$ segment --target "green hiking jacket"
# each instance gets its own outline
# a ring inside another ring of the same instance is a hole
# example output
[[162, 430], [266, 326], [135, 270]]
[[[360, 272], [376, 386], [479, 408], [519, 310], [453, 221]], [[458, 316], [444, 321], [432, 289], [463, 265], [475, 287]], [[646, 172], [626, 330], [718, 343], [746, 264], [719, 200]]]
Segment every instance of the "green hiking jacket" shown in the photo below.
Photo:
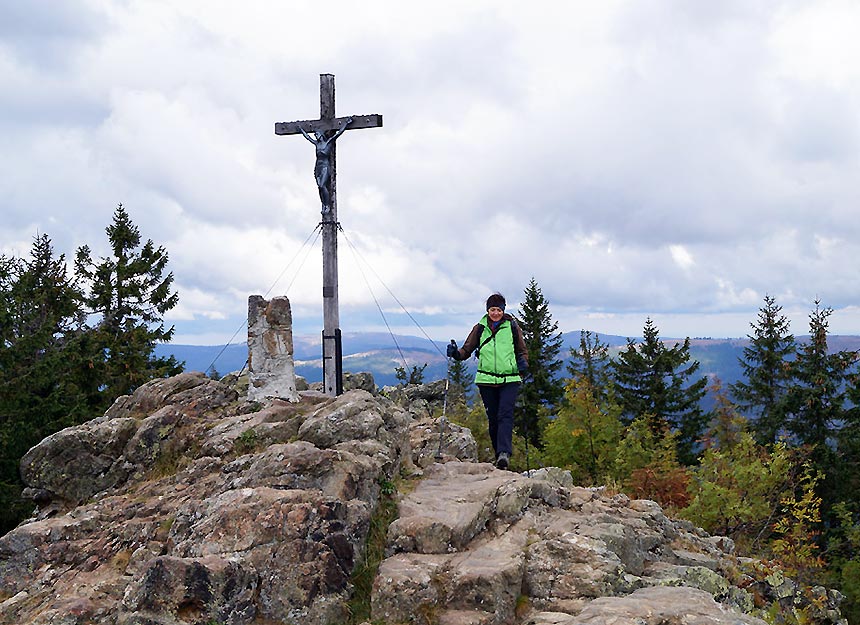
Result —
[[491, 332], [489, 319], [486, 314], [478, 324], [483, 327], [478, 347], [479, 351], [479, 360], [475, 383], [482, 384], [498, 385], [513, 382], [521, 382], [516, 360], [516, 353], [512, 322], [507, 316], [503, 318], [495, 333]]

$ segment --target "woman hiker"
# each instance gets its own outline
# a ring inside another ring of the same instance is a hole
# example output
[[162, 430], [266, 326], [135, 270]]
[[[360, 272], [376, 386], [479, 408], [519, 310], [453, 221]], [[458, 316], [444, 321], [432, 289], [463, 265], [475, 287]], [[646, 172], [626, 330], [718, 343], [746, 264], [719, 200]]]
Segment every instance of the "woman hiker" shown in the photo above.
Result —
[[528, 371], [527, 351], [521, 330], [513, 317], [505, 312], [506, 300], [500, 293], [494, 293], [487, 299], [486, 306], [487, 313], [473, 328], [459, 350], [453, 340], [448, 346], [447, 356], [459, 360], [464, 360], [477, 350], [478, 366], [475, 382], [478, 387], [488, 418], [489, 433], [495, 454], [496, 468], [507, 469], [512, 451], [514, 408], [522, 378]]

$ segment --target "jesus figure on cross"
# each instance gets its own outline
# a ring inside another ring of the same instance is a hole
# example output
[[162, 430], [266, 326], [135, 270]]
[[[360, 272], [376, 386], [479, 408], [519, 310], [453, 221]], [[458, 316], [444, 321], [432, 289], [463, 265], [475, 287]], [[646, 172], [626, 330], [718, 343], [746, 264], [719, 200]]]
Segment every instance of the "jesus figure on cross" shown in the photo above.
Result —
[[331, 209], [331, 192], [330, 188], [332, 163], [332, 156], [336, 139], [344, 132], [354, 118], [348, 117], [331, 137], [326, 137], [327, 131], [321, 130], [314, 133], [316, 139], [312, 138], [300, 125], [298, 128], [304, 137], [316, 147], [316, 160], [314, 173], [322, 205], [322, 212], [327, 214]]

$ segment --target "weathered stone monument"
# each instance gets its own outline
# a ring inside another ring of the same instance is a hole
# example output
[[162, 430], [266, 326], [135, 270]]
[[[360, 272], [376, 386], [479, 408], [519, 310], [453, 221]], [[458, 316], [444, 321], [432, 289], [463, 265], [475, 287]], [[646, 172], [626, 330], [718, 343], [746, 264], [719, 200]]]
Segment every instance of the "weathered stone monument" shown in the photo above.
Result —
[[335, 117], [335, 91], [334, 74], [320, 74], [320, 119], [313, 120], [275, 123], [275, 135], [301, 134], [315, 146], [316, 158], [314, 173], [320, 196], [322, 207], [321, 227], [323, 246], [323, 308], [322, 357], [324, 392], [331, 397], [343, 393], [341, 333], [339, 323], [337, 240], [338, 224], [337, 217], [336, 153], [335, 144], [337, 138], [347, 130], [378, 127], [382, 127], [382, 115], [377, 114]]
[[269, 302], [259, 295], [251, 295], [248, 301], [248, 355], [249, 377], [248, 400], [255, 401], [275, 397], [298, 402], [293, 355], [292, 322], [290, 303], [286, 296], [273, 297]]

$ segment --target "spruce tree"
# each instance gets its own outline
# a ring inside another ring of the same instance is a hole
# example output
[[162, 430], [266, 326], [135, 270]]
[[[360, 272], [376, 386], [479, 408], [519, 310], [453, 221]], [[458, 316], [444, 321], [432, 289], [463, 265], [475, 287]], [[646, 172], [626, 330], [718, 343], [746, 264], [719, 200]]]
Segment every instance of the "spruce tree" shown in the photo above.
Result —
[[829, 318], [833, 311], [830, 307], [821, 308], [819, 300], [815, 300], [815, 309], [810, 313], [809, 340], [801, 345], [790, 368], [792, 384], [787, 394], [788, 427], [796, 442], [823, 450], [833, 438], [837, 430], [844, 422], [846, 415], [846, 399], [844, 384], [856, 356], [852, 353], [829, 354], [827, 341]]
[[653, 433], [658, 436], [668, 432], [678, 432], [678, 458], [686, 464], [691, 464], [695, 459], [695, 448], [708, 419], [701, 409], [700, 402], [705, 394], [707, 381], [705, 377], [693, 378], [700, 366], [698, 361], [690, 362], [690, 338], [671, 348], [665, 346], [653, 321], [648, 317], [644, 327], [642, 344], [629, 338], [627, 347], [612, 364], [615, 376], [614, 386], [617, 400], [621, 405], [628, 422], [640, 417], [645, 417]]
[[141, 235], [125, 208], [119, 204], [106, 231], [112, 255], [93, 261], [89, 246], [78, 248], [75, 264], [78, 275], [86, 281], [88, 288], [86, 300], [90, 313], [98, 315], [99, 319], [94, 331], [92, 366], [98, 371], [101, 382], [98, 393], [104, 405], [110, 405], [117, 396], [129, 393], [148, 380], [179, 373], [183, 366], [172, 357], [164, 358], [154, 356], [155, 343], [169, 341], [175, 329], [165, 327], [162, 316], [178, 304], [178, 294], [172, 290], [174, 278], [172, 272], [167, 272], [168, 254], [164, 247], [156, 247], [152, 240], [148, 240], [141, 246]]
[[55, 257], [50, 239], [46, 234], [34, 238], [29, 260], [0, 257], [0, 408], [0, 531], [11, 529], [24, 515], [26, 506], [19, 496], [22, 487], [18, 474], [18, 463], [25, 452], [48, 435], [62, 428], [95, 416], [89, 413], [78, 383], [81, 377], [73, 353], [75, 341], [83, 322], [81, 295], [74, 281], [68, 274], [64, 256]]
[[836, 447], [840, 440], [840, 431], [849, 420], [846, 402], [846, 382], [857, 355], [853, 352], [830, 353], [827, 340], [829, 321], [833, 309], [820, 306], [820, 301], [816, 300], [814, 309], [809, 316], [809, 340], [801, 345], [791, 366], [792, 384], [786, 395], [787, 426], [795, 443], [810, 447], [813, 466], [825, 476], [818, 489], [824, 500], [824, 510], [827, 515], [838, 500], [854, 500], [857, 493], [846, 489], [851, 483], [857, 484], [857, 467], [846, 455], [847, 450], [844, 446]]
[[[73, 386], [77, 376], [69, 365], [71, 346], [77, 333], [81, 331], [84, 318], [80, 293], [74, 281], [68, 274], [64, 256], [54, 258], [52, 245], [48, 235], [39, 235], [33, 242], [30, 259], [5, 264], [12, 271], [4, 276], [0, 348], [0, 369], [4, 373], [0, 396], [5, 411], [17, 403], [17, 412], [11, 416], [16, 421], [26, 421], [26, 429], [42, 433], [52, 428], [54, 423], [63, 427], [74, 423], [74, 417], [68, 417], [79, 401]], [[30, 415], [23, 419], [22, 409]]]
[[[852, 494], [852, 496], [843, 498], [846, 503], [855, 514], [855, 519], [860, 520], [860, 498], [856, 495], [860, 490], [860, 374], [855, 367], [849, 374], [846, 388], [847, 406], [845, 413], [845, 423], [838, 433], [837, 444], [837, 450], [841, 465], [840, 478], [840, 485], [843, 492]], [[860, 613], [860, 582], [857, 587], [858, 600], [857, 609]], [[858, 521], [857, 537], [860, 542], [860, 521]], [[860, 555], [857, 555], [857, 561], [858, 571], [860, 571]]]
[[549, 304], [533, 276], [524, 292], [524, 299], [521, 306], [518, 322], [522, 331], [528, 354], [530, 381], [522, 385], [518, 406], [515, 412], [515, 424], [521, 435], [526, 436], [531, 444], [540, 445], [542, 438], [542, 434], [548, 415], [553, 414], [564, 393], [564, 386], [558, 375], [563, 363], [559, 356], [563, 343], [563, 337], [549, 310]]
[[748, 411], [754, 419], [752, 424], [758, 444], [772, 445], [786, 426], [785, 398], [790, 382], [790, 362], [796, 350], [795, 340], [789, 329], [790, 321], [781, 313], [782, 307], [777, 305], [773, 296], [765, 295], [763, 306], [759, 310], [757, 323], [750, 323], [754, 333], [748, 336], [751, 344], [744, 348], [743, 355], [739, 360], [745, 379], [731, 385], [730, 389], [740, 409]]
[[580, 348], [570, 348], [570, 361], [567, 366], [567, 370], [572, 378], [587, 382], [597, 401], [601, 402], [606, 401], [610, 393], [612, 384], [612, 372], [610, 364], [609, 345], [601, 342], [598, 334], [594, 334], [590, 331], [580, 330]]

